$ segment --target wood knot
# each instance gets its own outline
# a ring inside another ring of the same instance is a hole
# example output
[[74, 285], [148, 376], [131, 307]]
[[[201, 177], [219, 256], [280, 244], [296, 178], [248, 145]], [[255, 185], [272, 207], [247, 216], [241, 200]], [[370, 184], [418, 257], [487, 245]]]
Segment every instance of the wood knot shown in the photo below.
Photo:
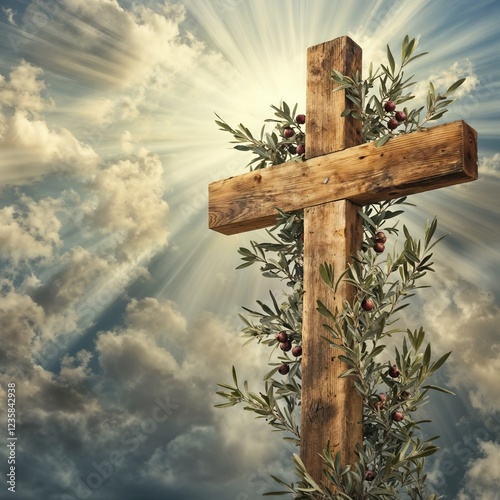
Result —
[[260, 183], [262, 178], [260, 174], [256, 174], [254, 177], [254, 181], [257, 181], [255, 182]]

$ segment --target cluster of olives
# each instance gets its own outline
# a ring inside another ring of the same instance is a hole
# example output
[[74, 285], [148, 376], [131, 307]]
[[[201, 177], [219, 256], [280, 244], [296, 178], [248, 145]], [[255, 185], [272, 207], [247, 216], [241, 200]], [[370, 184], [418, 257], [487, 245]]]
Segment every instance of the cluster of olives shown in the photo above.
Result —
[[[304, 133], [299, 130], [297, 131], [290, 126], [286, 126], [281, 129], [281, 133], [284, 138], [288, 140], [294, 138], [294, 144], [290, 144], [288, 147], [288, 151], [292, 154], [301, 156], [305, 154], [305, 137]], [[306, 118], [305, 114], [298, 114], [295, 118], [295, 122], [297, 125], [301, 125], [305, 124]]]
[[[302, 347], [299, 345], [292, 346], [292, 341], [288, 335], [285, 331], [281, 331], [276, 335], [276, 339], [279, 344], [280, 349], [285, 352], [291, 351], [292, 355], [299, 358], [302, 354]], [[284, 363], [279, 366], [278, 371], [280, 374], [285, 375], [288, 373], [290, 369], [289, 364]]]
[[395, 112], [393, 116], [389, 119], [387, 123], [387, 127], [391, 130], [395, 130], [402, 122], [406, 121], [407, 117], [405, 111], [396, 111], [396, 106], [395, 102], [391, 101], [387, 101], [384, 105], [385, 112], [391, 113]]

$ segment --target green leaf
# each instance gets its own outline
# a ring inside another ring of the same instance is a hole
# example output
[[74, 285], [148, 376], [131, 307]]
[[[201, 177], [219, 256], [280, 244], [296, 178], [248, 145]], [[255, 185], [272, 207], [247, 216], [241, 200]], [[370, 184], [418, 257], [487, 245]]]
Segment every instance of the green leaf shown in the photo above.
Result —
[[233, 401], [232, 402], [222, 403], [214, 405], [214, 408], [225, 408], [235, 406], [237, 403]]
[[417, 59], [418, 58], [428, 54], [428, 52], [423, 52], [421, 53], [416, 55], [407, 60], [406, 63], [407, 64]]
[[430, 371], [433, 372], [437, 371], [445, 362], [451, 354], [451, 351], [447, 353], [440, 358], [434, 363], [432, 365], [430, 368]]
[[325, 283], [332, 288], [334, 288], [335, 284], [334, 277], [334, 270], [332, 265], [326, 262], [324, 262], [324, 263], [320, 265], [320, 270], [319, 268], [321, 278], [322, 278]]
[[325, 317], [332, 320], [335, 320], [335, 317], [323, 303], [319, 300], [317, 300], [317, 311]]
[[455, 396], [455, 395], [456, 394], [451, 391], [438, 386], [432, 385], [426, 385], [421, 388], [426, 389], [430, 389], [445, 393], [450, 395]]
[[386, 134], [378, 139], [376, 142], [376, 146], [377, 148], [382, 146], [393, 136], [390, 134]]
[[447, 89], [446, 94], [452, 93], [453, 92], [459, 88], [464, 82], [467, 79], [465, 78], [461, 78], [453, 84]]
[[249, 261], [242, 264], [241, 264], [235, 268], [237, 270], [242, 269], [248, 267], [253, 264], [254, 264], [255, 261]]
[[444, 111], [434, 114], [429, 118], [429, 121], [432, 121], [440, 119], [447, 111], [448, 110], [444, 110]]
[[394, 58], [390, 49], [389, 45], [387, 45], [387, 56], [389, 63], [391, 71], [392, 76], [393, 75], [395, 71], [395, 63]]

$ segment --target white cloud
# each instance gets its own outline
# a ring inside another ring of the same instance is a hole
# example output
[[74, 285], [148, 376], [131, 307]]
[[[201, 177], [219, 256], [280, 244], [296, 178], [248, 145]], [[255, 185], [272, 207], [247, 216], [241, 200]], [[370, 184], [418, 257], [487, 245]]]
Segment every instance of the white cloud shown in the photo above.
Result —
[[121, 148], [124, 153], [127, 154], [132, 154], [132, 153], [134, 149], [134, 143], [132, 134], [127, 130], [125, 130], [120, 139]]
[[88, 222], [103, 233], [116, 241], [116, 250], [119, 257], [136, 259], [149, 258], [153, 253], [166, 245], [168, 233], [167, 227], [168, 205], [162, 198], [165, 188], [163, 178], [163, 166], [158, 157], [139, 150], [139, 155], [116, 163], [99, 171], [91, 187], [98, 194], [94, 202], [85, 208]]
[[51, 258], [54, 248], [62, 245], [59, 233], [61, 224], [56, 214], [61, 205], [59, 200], [51, 198], [46, 198], [36, 202], [24, 194], [18, 199], [18, 204], [4, 207], [0, 210], [0, 249], [4, 257], [11, 260], [15, 264], [22, 260], [41, 258]]
[[134, 329], [143, 329], [150, 335], [161, 338], [167, 328], [169, 332], [174, 332], [178, 335], [186, 331], [187, 325], [186, 319], [183, 317], [175, 303], [169, 300], [165, 300], [159, 301], [155, 298], [150, 297], [140, 300], [132, 299], [126, 309], [126, 323], [129, 328]]
[[[436, 73], [432, 73], [424, 80], [417, 83], [413, 90], [415, 97], [415, 102], [422, 106], [425, 102], [429, 87], [429, 82], [432, 82], [435, 88], [436, 94], [439, 93], [443, 94], [450, 86], [460, 79], [466, 77], [465, 82], [453, 93], [449, 95], [451, 99], [462, 98], [472, 93], [479, 84], [479, 78], [475, 72], [473, 64], [469, 59], [457, 61], [450, 66]], [[460, 100], [450, 108], [450, 110], [460, 104]], [[418, 107], [411, 100], [411, 107]]]
[[81, 174], [88, 174], [97, 166], [98, 158], [93, 149], [77, 140], [70, 131], [64, 128], [57, 130], [51, 129], [42, 116], [42, 112], [54, 104], [42, 95], [46, 85], [40, 78], [42, 74], [41, 69], [23, 61], [12, 69], [7, 80], [0, 74], [0, 167], [2, 184], [20, 184], [40, 178], [47, 174], [72, 171]]
[[492, 293], [460, 278], [448, 269], [435, 275], [433, 286], [421, 295], [423, 305], [419, 322], [423, 321], [437, 355], [452, 350], [452, 355], [447, 363], [453, 387], [465, 388], [473, 406], [484, 412], [497, 410], [500, 406], [500, 388], [495, 374], [500, 371], [500, 337], [498, 331], [500, 320], [500, 307]]
[[0, 323], [2, 326], [2, 341], [0, 344], [0, 362], [5, 373], [11, 377], [20, 374], [24, 375], [31, 370], [31, 345], [40, 328], [44, 321], [44, 311], [29, 297], [18, 293], [14, 291], [8, 291], [0, 300]]
[[19, 110], [26, 111], [36, 116], [53, 103], [40, 95], [46, 88], [45, 84], [40, 78], [43, 73], [42, 68], [34, 66], [25, 61], [21, 61], [18, 65], [12, 69], [7, 80], [0, 74], [0, 104], [3, 106], [8, 106]]
[[13, 25], [16, 25], [16, 23], [14, 19], [14, 16], [18, 13], [11, 8], [2, 7], [2, 10], [5, 14], [9, 23]]
[[469, 462], [467, 472], [465, 476], [465, 486], [459, 493], [458, 500], [500, 500], [500, 476], [498, 473], [498, 464], [500, 461], [500, 444], [492, 442], [480, 442], [481, 457]]
[[499, 178], [500, 176], [500, 153], [497, 153], [492, 156], [480, 158], [479, 167], [479, 172], [481, 176], [483, 174], [493, 176]]
[[[111, 86], [123, 89], [141, 83], [146, 79], [159, 77], [160, 73], [154, 70], [160, 64], [162, 68], [163, 78], [169, 79], [172, 72], [186, 70], [200, 52], [201, 46], [180, 33], [179, 24], [185, 19], [185, 10], [180, 6], [161, 3], [154, 8], [134, 4], [130, 10], [125, 9], [116, 0], [59, 0], [52, 10], [49, 23], [39, 29], [44, 32], [45, 37], [37, 37], [36, 42], [28, 40], [23, 47], [41, 65], [54, 71], [94, 86]], [[44, 7], [41, 1], [35, 1], [27, 9], [26, 18], [33, 11], [43, 11]]]
[[[208, 491], [222, 487], [219, 481], [234, 481], [239, 491], [247, 491], [251, 475], [259, 467], [266, 466], [281, 450], [282, 442], [277, 434], [271, 438], [266, 424], [241, 411], [214, 410], [216, 381], [228, 381], [230, 367], [234, 362], [243, 373], [254, 378], [266, 369], [267, 354], [261, 353], [266, 347], [253, 345], [242, 349], [232, 325], [207, 312], [189, 324], [172, 301], [150, 298], [131, 300], [126, 308], [123, 326], [98, 334], [95, 353], [82, 349], [75, 354], [62, 356], [60, 372], [55, 374], [36, 364], [31, 357], [31, 348], [35, 338], [47, 341], [47, 336], [40, 337], [40, 330], [47, 328], [47, 314], [57, 314], [46, 302], [45, 311], [29, 297], [11, 292], [0, 300], [0, 321], [3, 326], [3, 340], [0, 352], [4, 375], [0, 375], [2, 386], [15, 375], [18, 384], [17, 390], [22, 394], [22, 431], [28, 444], [24, 452], [27, 465], [42, 474], [56, 463], [64, 465], [64, 473], [48, 474], [43, 487], [44, 496], [52, 492], [74, 495], [78, 488], [84, 488], [89, 474], [96, 471], [96, 465], [109, 461], [111, 451], [121, 454], [121, 463], [98, 489], [90, 488], [98, 498], [120, 498], [121, 489], [140, 480], [145, 489], [160, 484], [168, 486], [169, 470], [177, 477], [176, 490], [189, 488], [194, 479]], [[53, 282], [62, 288], [56, 293], [69, 305], [86, 285], [78, 282], [84, 276], [75, 266], [92, 274], [90, 256], [81, 250], [72, 257], [74, 276], [67, 266]], [[37, 486], [28, 479], [25, 488], [36, 490]], [[57, 444], [46, 447], [49, 440]]]

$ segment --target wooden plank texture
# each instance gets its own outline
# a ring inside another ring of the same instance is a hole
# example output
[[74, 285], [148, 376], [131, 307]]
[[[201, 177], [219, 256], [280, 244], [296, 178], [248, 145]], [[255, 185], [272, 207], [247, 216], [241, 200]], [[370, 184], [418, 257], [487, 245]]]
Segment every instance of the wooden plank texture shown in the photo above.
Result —
[[[333, 348], [321, 337], [328, 334], [323, 325], [327, 320], [316, 311], [318, 299], [332, 311], [342, 307], [343, 300], [352, 301], [354, 288], [342, 284], [335, 295], [321, 278], [319, 268], [325, 261], [333, 264], [335, 272], [339, 274], [345, 270], [351, 259], [361, 247], [363, 228], [358, 206], [345, 200], [309, 207], [304, 210], [304, 296], [303, 300], [301, 433], [300, 454], [308, 472], [317, 482], [324, 481], [323, 464], [320, 454], [329, 447], [333, 453], [341, 451], [343, 464], [352, 464], [358, 460], [354, 452], [357, 444], [362, 444], [362, 400], [355, 390], [352, 380], [339, 377], [348, 367], [337, 359], [340, 352]], [[310, 154], [323, 155], [332, 151], [354, 146], [361, 141], [361, 123], [351, 117], [341, 118], [341, 112], [346, 108], [345, 91], [332, 93], [333, 85], [330, 76], [332, 67], [349, 76], [361, 71], [362, 61], [362, 50], [349, 38], [343, 37], [308, 49], [307, 68], [308, 72], [307, 95], [306, 147]], [[308, 120], [313, 112], [315, 120]]]
[[[271, 225], [276, 221], [276, 207], [288, 212], [338, 200], [347, 199], [361, 205], [444, 187], [477, 179], [477, 132], [462, 120], [396, 137], [378, 149], [373, 142], [309, 159], [304, 162], [292, 162], [215, 182], [209, 185], [209, 227], [224, 234], [234, 234]], [[307, 127], [307, 149], [309, 152], [310, 132]]]

